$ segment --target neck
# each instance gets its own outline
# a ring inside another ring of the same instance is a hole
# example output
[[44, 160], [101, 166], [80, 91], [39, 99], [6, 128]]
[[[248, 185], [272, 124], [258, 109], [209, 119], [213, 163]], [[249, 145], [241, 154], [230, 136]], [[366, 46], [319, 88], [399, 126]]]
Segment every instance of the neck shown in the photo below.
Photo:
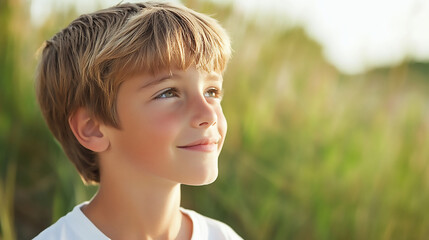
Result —
[[88, 206], [82, 209], [85, 215], [108, 237], [114, 239], [176, 239], [178, 238], [189, 239], [190, 232], [185, 230], [189, 230], [190, 225], [189, 220], [184, 217], [180, 211], [180, 184], [164, 181], [159, 179], [148, 181], [148, 179], [138, 182], [118, 181], [113, 178], [106, 177], [101, 179], [99, 191]]

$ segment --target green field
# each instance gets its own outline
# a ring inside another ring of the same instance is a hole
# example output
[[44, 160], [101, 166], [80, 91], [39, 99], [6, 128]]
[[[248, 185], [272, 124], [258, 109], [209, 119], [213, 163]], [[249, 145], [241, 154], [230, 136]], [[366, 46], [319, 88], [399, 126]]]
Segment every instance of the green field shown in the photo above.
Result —
[[[429, 217], [425, 210], [429, 203], [429, 63], [407, 61], [395, 66], [374, 69], [362, 74], [350, 76], [341, 73], [324, 59], [321, 47], [307, 36], [304, 30], [298, 26], [280, 25], [268, 17], [253, 20], [229, 5], [214, 5], [206, 1], [185, 1], [186, 5], [200, 11], [214, 15], [228, 31], [232, 38], [234, 53], [225, 75], [225, 94], [223, 105], [228, 122], [228, 134], [220, 160], [220, 174], [216, 183], [203, 187], [183, 187], [183, 206], [227, 223], [246, 239], [340, 239], [378, 240], [383, 239], [427, 239], [429, 234]], [[41, 44], [78, 15], [74, 10], [54, 13], [44, 25], [37, 27], [30, 22], [28, 1], [2, 0], [0, 7], [0, 239], [29, 239], [69, 211], [74, 205], [90, 198], [96, 190], [95, 186], [84, 186], [73, 167], [49, 132], [41, 116], [34, 96], [33, 77], [37, 61], [35, 53]]]

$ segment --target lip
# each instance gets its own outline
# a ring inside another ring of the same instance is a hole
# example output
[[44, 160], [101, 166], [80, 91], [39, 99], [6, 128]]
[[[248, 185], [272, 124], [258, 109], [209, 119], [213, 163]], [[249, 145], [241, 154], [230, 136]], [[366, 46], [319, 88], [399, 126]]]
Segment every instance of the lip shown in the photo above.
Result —
[[207, 152], [211, 152], [216, 151], [218, 147], [219, 139], [215, 138], [204, 138], [182, 146], [178, 146], [178, 148], [186, 150], [197, 151]]

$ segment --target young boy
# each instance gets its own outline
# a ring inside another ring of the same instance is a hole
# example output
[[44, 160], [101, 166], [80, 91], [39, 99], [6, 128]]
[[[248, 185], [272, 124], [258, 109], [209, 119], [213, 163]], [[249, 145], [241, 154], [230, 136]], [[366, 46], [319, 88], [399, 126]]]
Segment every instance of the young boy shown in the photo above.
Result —
[[180, 207], [180, 184], [203, 185], [213, 182], [218, 174], [217, 160], [225, 138], [227, 124], [220, 105], [222, 97], [222, 75], [231, 53], [229, 38], [222, 27], [213, 19], [184, 7], [163, 3], [149, 2], [137, 4], [123, 4], [80, 17], [45, 43], [36, 81], [37, 94], [41, 109], [50, 129], [61, 144], [65, 152], [86, 182], [99, 184], [99, 190], [90, 202], [80, 204], [50, 227], [38, 235], [35, 239], [204, 239], [241, 239], [230, 227], [225, 224]]

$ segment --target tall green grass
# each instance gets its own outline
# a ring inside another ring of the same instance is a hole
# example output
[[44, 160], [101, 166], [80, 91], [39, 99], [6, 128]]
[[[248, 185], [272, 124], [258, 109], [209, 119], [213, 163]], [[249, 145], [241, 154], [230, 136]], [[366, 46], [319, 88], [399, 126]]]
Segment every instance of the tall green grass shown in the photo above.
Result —
[[[187, 5], [199, 11], [215, 15], [227, 29], [233, 41], [234, 55], [225, 74], [225, 96], [223, 105], [228, 121], [228, 135], [220, 160], [220, 175], [216, 183], [203, 187], [183, 187], [183, 205], [229, 224], [246, 239], [426, 239], [429, 232], [429, 217], [424, 213], [429, 201], [428, 144], [429, 134], [429, 64], [408, 62], [382, 69], [374, 69], [364, 74], [349, 76], [342, 74], [324, 60], [320, 46], [309, 38], [301, 28], [276, 24], [269, 18], [254, 20], [230, 5], [218, 5], [205, 1], [185, 1]], [[68, 211], [76, 204], [90, 198], [97, 188], [82, 185], [79, 177], [47, 130], [35, 103], [32, 79], [36, 62], [34, 53], [42, 41], [61, 29], [77, 14], [73, 12], [53, 14], [49, 22], [39, 28], [33, 27], [27, 17], [29, 9], [22, 1], [6, 1], [8, 7], [0, 7], [2, 26], [8, 26], [10, 32], [0, 35], [0, 87], [0, 239], [29, 239]]]

